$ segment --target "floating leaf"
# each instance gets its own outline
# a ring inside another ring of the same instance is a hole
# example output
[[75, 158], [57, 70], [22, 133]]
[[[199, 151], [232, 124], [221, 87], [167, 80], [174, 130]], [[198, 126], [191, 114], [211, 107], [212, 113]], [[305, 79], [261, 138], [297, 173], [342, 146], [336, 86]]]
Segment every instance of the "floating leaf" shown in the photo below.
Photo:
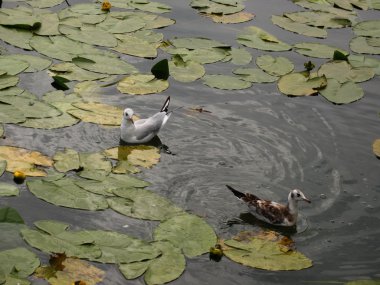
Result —
[[[0, 124], [0, 138], [2, 138], [4, 134], [4, 128], [2, 124]], [[0, 160], [0, 176], [2, 175], [1, 168], [2, 170], [1, 162]], [[1, 118], [0, 120], [1, 122]]]
[[54, 162], [54, 167], [57, 171], [62, 172], [66, 172], [71, 170], [75, 170], [79, 169], [80, 165], [79, 154], [75, 150], [66, 148], [64, 151], [60, 151], [55, 154], [53, 158]]
[[353, 68], [350, 64], [345, 61], [331, 61], [324, 64], [319, 68], [318, 73], [319, 76], [324, 75], [328, 78], [332, 78], [337, 80], [338, 82], [343, 83], [348, 82], [346, 81], [361, 82], [366, 81], [374, 77], [374, 72], [372, 68], [364, 67]]
[[129, 6], [140, 10], [149, 12], [154, 13], [166, 13], [171, 11], [171, 7], [168, 5], [161, 3], [157, 2], [153, 2], [145, 1], [147, 2], [130, 1], [128, 4]]
[[297, 11], [299, 12], [287, 13], [285, 15], [286, 17], [296, 22], [305, 24], [316, 27], [327, 28], [343, 28], [351, 25], [351, 21], [350, 17], [345, 17], [342, 15], [338, 18], [336, 14], [322, 11]]
[[186, 214], [175, 216], [159, 224], [157, 228], [154, 231], [154, 240], [159, 241], [159, 240], [168, 241], [177, 247], [181, 249], [186, 256], [191, 258], [202, 254], [208, 252], [210, 247], [216, 243], [216, 236], [214, 230], [202, 219], [194, 215]]
[[287, 95], [296, 96], [308, 96], [313, 95], [318, 93], [318, 91], [326, 87], [327, 83], [327, 80], [325, 76], [308, 78], [309, 77], [302, 73], [291, 73], [283, 76], [279, 79], [278, 83], [278, 87], [281, 92]]
[[283, 51], [290, 50], [291, 46], [279, 40], [274, 36], [259, 28], [254, 26], [250, 26], [243, 29], [243, 32], [238, 35], [237, 41], [241, 44], [248, 47], [255, 48], [260, 50], [275, 51]]
[[19, 77], [17, 76], [13, 76], [2, 74], [4, 75], [0, 75], [0, 90], [11, 87], [17, 85], [19, 81]]
[[140, 38], [134, 35], [130, 35], [125, 34], [121, 35], [116, 35], [116, 36], [119, 40], [118, 45], [112, 49], [121, 53], [128, 54], [134, 56], [142, 57], [147, 58], [153, 58], [157, 57], [157, 50], [158, 44], [153, 44], [149, 42], [142, 38]]
[[234, 24], [246, 22], [252, 20], [255, 16], [254, 14], [246, 12], [237, 12], [239, 13], [228, 14], [230, 15], [210, 14], [204, 14], [209, 17], [213, 20], [213, 21], [217, 23], [230, 24]]
[[329, 58], [329, 59], [333, 58], [334, 52], [338, 51], [348, 56], [348, 52], [338, 48], [331, 46], [318, 43], [299, 43], [294, 45], [294, 51], [306, 56], [308, 56], [320, 58]]
[[238, 2], [232, 3], [231, 1], [229, 4], [225, 5], [224, 3], [220, 3], [216, 1], [206, 0], [192, 0], [190, 6], [198, 10], [199, 12], [207, 14], [220, 14], [227, 15], [236, 13], [241, 11], [244, 9], [244, 5], [243, 5]]
[[326, 88], [320, 91], [320, 94], [324, 97], [329, 101], [335, 104], [346, 104], [354, 102], [360, 99], [365, 95], [361, 87], [351, 81], [345, 81], [344, 83], [340, 83], [337, 79], [329, 78], [328, 83]]
[[373, 69], [376, 75], [380, 75], [380, 60], [373, 58], [361, 55], [349, 55], [348, 58], [350, 65], [356, 68], [359, 67], [369, 67]]
[[353, 27], [353, 31], [357, 36], [374, 37], [380, 37], [380, 20], [370, 20], [368, 21], [363, 21], [358, 23]]
[[277, 242], [257, 237], [251, 237], [247, 240], [240, 241], [232, 239], [226, 241], [223, 243], [229, 247], [224, 250], [224, 255], [234, 261], [250, 267], [273, 271], [286, 270], [299, 270], [311, 267], [313, 262], [301, 253], [283, 246]]
[[61, 115], [50, 118], [44, 118], [38, 119], [28, 118], [24, 123], [20, 124], [21, 126], [25, 127], [41, 129], [55, 129], [59, 128], [68, 127], [76, 124], [80, 121], [79, 120], [64, 112], [66, 107], [65, 103], [61, 103], [57, 102], [59, 103], [52, 103], [56, 108], [61, 110], [63, 112]]
[[251, 87], [251, 83], [247, 81], [245, 81], [236, 77], [224, 75], [205, 75], [203, 78], [205, 84], [210, 87], [227, 90], [236, 90], [245, 89]]
[[74, 5], [69, 8], [70, 11], [73, 12], [86, 15], [99, 15], [107, 13], [103, 11], [102, 11], [98, 3], [79, 3], [75, 5]]
[[[12, 105], [0, 103], [0, 122], [7, 123], [17, 123], [24, 122], [26, 119], [23, 113], [18, 109], [12, 106]], [[0, 81], [1, 83], [1, 78]]]
[[0, 197], [3, 196], [18, 196], [19, 194], [19, 189], [15, 186], [12, 184], [1, 182], [0, 183]]
[[291, 72], [292, 70], [293, 72], [294, 67], [293, 63], [291, 61], [284, 57], [273, 57], [269, 55], [262, 55], [257, 58], [256, 61], [257, 66], [264, 70], [266, 72], [271, 75], [277, 76], [281, 76]]
[[[0, 176], [2, 176], [6, 169], [7, 161], [5, 160], [0, 160]], [[0, 129], [2, 126], [3, 125], [0, 125]], [[0, 133], [2, 136], [1, 130]]]
[[32, 274], [35, 270], [40, 264], [38, 257], [32, 252], [22, 247], [15, 248], [3, 251], [0, 251], [0, 272], [1, 272], [7, 275], [11, 275], [15, 278], [25, 278]]
[[231, 54], [231, 63], [232, 63], [236, 65], [246, 65], [250, 63], [252, 59], [252, 56], [246, 49], [242, 48], [232, 48], [230, 52]]
[[380, 157], [380, 139], [376, 139], [373, 143], [372, 148], [373, 148], [373, 152], [379, 159]]
[[3, 26], [0, 25], [0, 39], [14, 46], [27, 50], [32, 50], [32, 48], [29, 44], [29, 40], [32, 38], [33, 34], [31, 31], [27, 30], [20, 29], [7, 27]]
[[85, 55], [81, 55], [72, 59], [72, 62], [83, 69], [91, 71], [100, 73], [113, 74], [130, 74], [138, 72], [136, 68], [130, 64], [118, 58], [101, 55], [91, 55], [87, 54]]
[[33, 7], [38, 8], [48, 8], [56, 6], [62, 3], [65, 0], [29, 0], [27, 3]]
[[24, 224], [24, 221], [18, 212], [13, 208], [9, 207], [4, 207], [6, 208], [0, 208], [0, 223], [9, 223]]
[[138, 74], [134, 75], [131, 75], [124, 78], [118, 83], [117, 88], [120, 92], [135, 95], [142, 95], [155, 93], [159, 93], [167, 89], [169, 85], [168, 81], [156, 79], [153, 75], [145, 74]]
[[20, 60], [29, 63], [29, 67], [28, 68], [23, 71], [25, 72], [34, 72], [41, 71], [49, 67], [52, 62], [50, 59], [48, 59], [36, 56], [25, 54], [10, 54], [3, 57]]
[[108, 205], [104, 197], [86, 191], [74, 184], [72, 180], [68, 178], [64, 178], [59, 180], [50, 182], [51, 181], [37, 180], [28, 181], [27, 185], [30, 191], [37, 197], [50, 203], [60, 206], [88, 210], [100, 210], [108, 208]]
[[41, 24], [40, 28], [34, 31], [35, 34], [43, 36], [49, 36], [60, 35], [59, 29], [58, 29], [60, 22], [59, 24], [59, 19], [57, 14], [55, 13], [42, 13], [38, 15], [41, 22]]
[[93, 102], [79, 102], [71, 104], [76, 108], [69, 109], [67, 112], [75, 117], [80, 119], [85, 122], [98, 124], [115, 126], [119, 126], [121, 122], [123, 110], [117, 107], [109, 105]]
[[176, 80], [182, 82], [191, 82], [196, 80], [200, 78], [205, 74], [205, 70], [203, 66], [203, 65], [191, 60], [185, 62], [181, 56], [179, 55], [175, 55], [169, 63], [169, 68], [171, 76]]
[[79, 173], [81, 177], [98, 180], [104, 180], [104, 179], [111, 171], [112, 166], [110, 161], [107, 160], [103, 154], [99, 153], [79, 153], [80, 166], [84, 169]]
[[[112, 197], [107, 199], [110, 207], [116, 211], [124, 215], [136, 218], [142, 219], [153, 220], [157, 220], [161, 221], [178, 214], [184, 212], [178, 207], [177, 207], [165, 198], [155, 193], [148, 190], [131, 188], [129, 189], [119, 189], [121, 188], [113, 190], [113, 193], [119, 197]], [[146, 207], [147, 204], [150, 207]]]
[[317, 27], [313, 27], [306, 24], [297, 22], [284, 16], [280, 16], [272, 15], [271, 19], [273, 24], [274, 24], [286, 30], [299, 34], [306, 36], [314, 37], [319, 38], [326, 38], [327, 36], [327, 31], [321, 28]]
[[238, 68], [233, 71], [233, 73], [237, 75], [243, 80], [248, 81], [254, 83], [269, 83], [274, 82], [278, 80], [278, 77], [276, 76], [271, 75], [265, 72], [261, 69], [255, 68]]
[[372, 44], [371, 45], [371, 40], [373, 40], [373, 38], [371, 38], [359, 36], [354, 38], [350, 41], [350, 49], [355, 52], [359, 53], [372, 54], [380, 54], [380, 46]]
[[38, 29], [41, 25], [41, 23], [38, 17], [27, 12], [23, 11], [19, 9], [6, 9], [2, 8], [0, 14], [0, 25], [5, 26], [23, 29], [32, 30]]
[[30, 176], [46, 176], [45, 172], [36, 168], [36, 165], [41, 166], [45, 166], [49, 167], [52, 166], [52, 160], [48, 157], [43, 155], [39, 152], [11, 146], [0, 146], [0, 160], [7, 160], [7, 171], [11, 172], [18, 171], [22, 171], [25, 175]]
[[29, 63], [26, 62], [18, 59], [5, 56], [0, 56], [0, 66], [1, 70], [6, 72], [9, 75], [16, 75], [22, 72], [28, 68], [29, 67]]

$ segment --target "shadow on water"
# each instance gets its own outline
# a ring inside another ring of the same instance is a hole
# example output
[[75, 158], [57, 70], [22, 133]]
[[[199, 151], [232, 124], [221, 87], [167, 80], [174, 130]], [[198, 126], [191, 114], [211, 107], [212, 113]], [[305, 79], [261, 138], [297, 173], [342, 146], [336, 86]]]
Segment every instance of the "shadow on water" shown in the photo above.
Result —
[[[170, 151], [168, 146], [162, 143], [161, 139], [157, 136], [155, 136], [152, 140], [148, 142], [143, 144], [144, 145], [147, 146], [151, 146], [156, 147], [161, 151], [162, 151], [167, 154], [174, 155], [176, 155], [176, 153], [174, 153], [171, 151]], [[137, 146], [142, 145], [142, 144], [138, 143], [128, 143], [120, 139], [119, 141], [119, 145], [122, 146]]]

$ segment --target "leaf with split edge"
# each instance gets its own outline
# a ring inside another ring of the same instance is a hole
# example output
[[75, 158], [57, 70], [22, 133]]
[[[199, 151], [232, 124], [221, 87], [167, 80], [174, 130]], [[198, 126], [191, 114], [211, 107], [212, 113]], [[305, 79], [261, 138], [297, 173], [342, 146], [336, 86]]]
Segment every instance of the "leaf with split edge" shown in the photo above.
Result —
[[0, 13], [1, 17], [0, 18], [0, 25], [8, 27], [10, 27], [29, 30], [33, 30], [38, 29], [41, 25], [41, 23], [38, 17], [29, 13], [21, 12], [17, 9], [2, 9]]
[[[119, 74], [117, 75], [125, 74], [129, 74], [136, 73], [137, 69], [132, 65], [118, 58], [101, 55], [96, 55], [82, 54], [77, 57], [72, 58], [72, 62], [78, 66], [84, 69], [95, 72], [110, 74]], [[87, 61], [84, 61], [83, 58], [87, 59]]]
[[47, 68], [51, 65], [52, 61], [49, 59], [37, 56], [30, 55], [26, 54], [10, 54], [3, 56], [9, 58], [21, 60], [29, 63], [29, 67], [23, 71], [27, 73], [32, 72], [34, 72], [41, 71]]
[[171, 61], [169, 61], [169, 68], [171, 76], [176, 80], [182, 82], [191, 82], [196, 80], [200, 78], [205, 74], [205, 70], [203, 66], [203, 65], [191, 60], [185, 62], [180, 55], [174, 55]]
[[274, 36], [259, 28], [255, 26], [249, 26], [244, 28], [242, 32], [238, 35], [237, 42], [245, 46], [261, 50], [272, 51], [283, 51], [290, 50], [291, 46], [279, 40]]
[[240, 23], [247, 22], [253, 19], [256, 16], [252, 13], [250, 13], [241, 11], [236, 13], [226, 15], [214, 14], [206, 14], [204, 15], [210, 18], [215, 22], [217, 23], [230, 24], [235, 24]]
[[255, 68], [238, 68], [233, 71], [233, 73], [237, 75], [243, 80], [248, 81], [254, 83], [269, 83], [274, 82], [278, 80], [278, 77], [276, 76], [271, 75], [265, 72], [261, 69]]
[[235, 64], [236, 65], [246, 65], [250, 63], [252, 59], [252, 55], [245, 49], [243, 48], [231, 48], [230, 55], [231, 53], [231, 63]]
[[102, 210], [108, 208], [108, 205], [104, 197], [88, 192], [77, 186], [74, 183], [71, 179], [67, 178], [62, 178], [62, 179], [50, 182], [49, 181], [39, 180], [28, 181], [27, 185], [30, 191], [38, 198], [55, 205], [71, 208], [81, 209], [88, 210]]
[[143, 95], [155, 93], [159, 93], [167, 89], [169, 85], [168, 81], [164, 80], [155, 79], [154, 75], [146, 74], [136, 74], [132, 75], [126, 77], [119, 81], [117, 88], [121, 93], [125, 93], [133, 95]]
[[257, 58], [256, 61], [257, 66], [262, 69], [266, 72], [271, 75], [277, 76], [281, 76], [289, 73], [293, 71], [294, 67], [293, 63], [291, 61], [284, 57], [278, 56], [280, 57], [273, 57], [269, 55], [262, 55]]
[[101, 10], [99, 4], [97, 3], [79, 3], [69, 7], [69, 10], [76, 13], [87, 15], [98, 15], [105, 14], [106, 12]]
[[[151, 191], [143, 189], [130, 188], [126, 189], [119, 188], [112, 191], [118, 197], [112, 197], [107, 199], [109, 206], [115, 211], [127, 216], [140, 219], [162, 221], [178, 214], [183, 213], [182, 209], [176, 206], [167, 199]], [[149, 208], [145, 206], [149, 204]]]
[[34, 31], [35, 34], [43, 36], [49, 36], [60, 35], [59, 28], [58, 30], [59, 24], [59, 19], [57, 14], [55, 13], [43, 13], [39, 14], [39, 18], [41, 22], [41, 24], [40, 28]]
[[326, 63], [321, 66], [318, 71], [318, 76], [324, 75], [328, 78], [332, 78], [337, 80], [338, 82], [343, 83], [348, 82], [346, 81], [361, 82], [366, 81], [374, 77], [374, 72], [372, 68], [364, 67], [353, 68], [348, 62], [344, 61], [338, 61], [334, 60]]
[[327, 80], [325, 76], [317, 77], [319, 76], [310, 78], [302, 73], [299, 72], [287, 74], [281, 77], [277, 83], [279, 91], [285, 95], [296, 96], [308, 96], [317, 94], [321, 89], [325, 88], [327, 84]]
[[3, 182], [0, 182], [0, 197], [11, 196], [18, 196], [19, 194], [19, 190], [15, 185]]
[[360, 37], [355, 37], [351, 39], [350, 44], [350, 49], [355, 52], [357, 53], [374, 54], [380, 54], [380, 47], [378, 46], [371, 45], [370, 38], [359, 36]]
[[64, 103], [59, 102], [55, 103], [50, 103], [58, 109], [62, 111], [62, 114], [58, 116], [49, 118], [41, 118], [39, 119], [27, 118], [25, 122], [21, 123], [20, 125], [24, 127], [40, 129], [55, 129], [67, 127], [72, 126], [78, 123], [80, 121], [79, 120], [70, 115], [65, 112], [66, 104]]
[[6, 208], [0, 208], [0, 223], [9, 223], [24, 224], [24, 220], [23, 219], [17, 211], [13, 208], [9, 207], [4, 207]]
[[17, 76], [12, 76], [4, 74], [2, 75], [0, 75], [0, 90], [4, 89], [17, 85], [19, 81], [19, 77]]
[[137, 1], [132, 1], [128, 3], [130, 7], [144, 11], [150, 12], [153, 13], [166, 13], [171, 11], [171, 6], [162, 3], [156, 2], [139, 3], [138, 1]]
[[1, 70], [6, 72], [8, 76], [9, 75], [16, 75], [24, 71], [29, 67], [29, 63], [26, 62], [16, 58], [12, 58], [7, 56], [0, 55], [0, 66]]
[[356, 24], [353, 28], [353, 32], [354, 32], [356, 36], [375, 37], [380, 37], [380, 20], [370, 20], [366, 21], [363, 21]]
[[56, 152], [53, 158], [54, 162], [54, 167], [57, 171], [62, 172], [66, 172], [71, 170], [75, 170], [79, 169], [80, 165], [79, 155], [77, 151], [76, 151], [72, 149], [66, 148], [62, 151], [60, 151]]
[[41, 166], [45, 166], [49, 167], [52, 166], [52, 160], [48, 157], [43, 155], [39, 152], [11, 146], [0, 146], [0, 160], [7, 160], [7, 171], [12, 172], [17, 171], [22, 171], [25, 175], [30, 176], [45, 176], [46, 172], [36, 169], [36, 165]]
[[380, 75], [380, 60], [371, 57], [360, 55], [349, 55], [348, 57], [348, 61], [352, 67], [353, 66], [354, 68], [361, 67], [369, 67], [373, 69], [376, 75]]
[[120, 108], [114, 106], [93, 102], [78, 102], [72, 104], [74, 108], [68, 110], [67, 112], [75, 117], [80, 119], [85, 122], [98, 124], [105, 125], [115, 126], [119, 126], [122, 118], [122, 114], [123, 110]]
[[112, 166], [110, 161], [106, 159], [106, 158], [103, 154], [99, 153], [81, 152], [79, 155], [80, 166], [83, 167], [83, 171], [80, 173], [80, 177], [82, 172], [96, 172], [100, 171], [102, 173], [106, 176], [111, 172]]
[[219, 14], [228, 15], [237, 13], [242, 11], [245, 7], [245, 6], [240, 3], [236, 3], [233, 5], [226, 5], [222, 3], [219, 3], [215, 1], [205, 0], [192, 0], [190, 6], [196, 9], [201, 13], [210, 14]]
[[245, 89], [251, 87], [251, 82], [245, 81], [237, 77], [232, 76], [222, 75], [218, 74], [220, 75], [205, 75], [203, 78], [203, 83], [208, 86], [211, 87], [226, 90], [238, 90]]
[[298, 43], [293, 46], [294, 51], [303, 55], [308, 56], [319, 58], [333, 58], [334, 52], [338, 51], [348, 56], [348, 52], [344, 50], [331, 46], [323, 44], [317, 43], [305, 42], [303, 43]]
[[223, 251], [225, 256], [234, 261], [250, 267], [273, 271], [286, 270], [301, 270], [312, 266], [312, 261], [302, 254], [296, 251], [289, 250], [284, 252], [278, 242], [253, 237], [248, 241], [238, 241], [233, 239], [225, 241], [224, 244], [229, 247]]
[[5, 123], [18, 123], [25, 122], [26, 118], [23, 113], [20, 110], [13, 106], [8, 104], [4, 104], [0, 102], [0, 122]]
[[38, 257], [32, 252], [23, 247], [18, 247], [4, 251], [0, 251], [0, 271], [7, 275], [11, 275], [16, 278], [25, 278], [32, 274], [35, 270], [40, 264]]
[[328, 78], [328, 83], [326, 88], [320, 91], [320, 94], [324, 97], [329, 101], [335, 104], [346, 104], [354, 102], [362, 98], [364, 95], [363, 89], [352, 81], [348, 81], [341, 83], [337, 80], [332, 78]]
[[29, 44], [29, 40], [32, 38], [33, 34], [31, 31], [20, 29], [3, 26], [0, 25], [0, 39], [14, 46], [27, 50], [32, 50], [32, 48]]
[[204, 220], [197, 216], [189, 214], [184, 214], [182, 215], [177, 215], [159, 224], [155, 229], [153, 235], [155, 241], [168, 241], [177, 247], [181, 249], [186, 256], [191, 258], [208, 252], [210, 247], [215, 245], [217, 238], [214, 231]]
[[287, 13], [283, 15], [296, 22], [305, 24], [316, 27], [329, 28], [343, 28], [351, 25], [351, 21], [350, 17], [338, 16], [332, 13], [320, 11], [299, 11], [297, 12]]
[[58, 234], [63, 232], [69, 228], [69, 224], [55, 221], [53, 220], [40, 220], [35, 222], [34, 221], [34, 225], [40, 230], [48, 234], [53, 235], [58, 235]]
[[327, 31], [324, 29], [316, 27], [313, 27], [303, 23], [296, 22], [286, 17], [282, 16], [272, 15], [271, 19], [273, 24], [274, 24], [286, 30], [299, 34], [306, 36], [314, 37], [319, 38], [326, 38], [327, 36]]

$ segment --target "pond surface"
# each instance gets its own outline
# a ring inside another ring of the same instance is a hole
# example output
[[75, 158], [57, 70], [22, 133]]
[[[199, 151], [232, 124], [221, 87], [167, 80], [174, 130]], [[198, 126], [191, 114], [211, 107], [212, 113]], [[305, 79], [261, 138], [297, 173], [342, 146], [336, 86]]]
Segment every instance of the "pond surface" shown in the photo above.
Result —
[[[378, 77], [361, 84], [365, 91], [364, 99], [348, 105], [333, 105], [320, 96], [290, 98], [279, 93], [276, 84], [254, 84], [251, 88], [239, 91], [227, 91], [210, 88], [197, 81], [193, 83], [180, 83], [170, 78], [170, 88], [158, 95], [136, 96], [122, 95], [112, 86], [104, 89], [107, 95], [102, 97], [103, 102], [124, 107], [131, 107], [143, 117], [157, 112], [167, 96], [171, 96], [171, 107], [186, 106], [173, 114], [165, 128], [160, 134], [160, 139], [175, 155], [162, 153], [161, 162], [153, 168], [145, 171], [138, 176], [153, 184], [149, 188], [190, 212], [204, 217], [221, 238], [227, 239], [241, 231], [257, 229], [261, 226], [247, 214], [247, 209], [225, 188], [226, 183], [240, 190], [254, 193], [263, 198], [285, 202], [289, 189], [300, 188], [313, 203], [300, 205], [301, 216], [297, 233], [292, 234], [298, 250], [313, 260], [313, 268], [289, 272], [271, 272], [246, 267], [224, 258], [218, 263], [210, 261], [207, 255], [187, 260], [186, 272], [171, 284], [302, 284], [312, 281], [343, 281], [380, 278], [380, 162], [372, 153], [372, 142], [379, 137], [380, 111], [379, 89], [380, 81]], [[245, 26], [254, 25], [261, 27], [289, 44], [305, 41], [321, 42], [349, 50], [348, 44], [353, 34], [350, 28], [329, 30], [327, 40], [310, 39], [278, 28], [271, 23], [270, 16], [300, 9], [289, 1], [246, 1], [246, 11], [256, 13], [254, 20], [246, 23], [230, 25], [217, 24], [197, 14], [187, 1], [160, 1], [173, 7], [172, 12], [163, 15], [177, 20], [176, 24], [161, 30], [166, 38], [196, 36], [207, 37], [237, 47], [236, 36]], [[148, 239], [157, 223], [129, 218], [118, 214], [111, 210], [93, 212], [57, 207], [36, 198], [22, 185], [20, 198], [1, 198], [0, 205], [15, 207], [28, 225], [39, 219], [52, 219], [67, 222], [78, 228], [113, 230]], [[6, 124], [6, 138], [1, 141], [1, 145], [12, 145], [40, 151], [51, 156], [59, 149], [67, 147], [80, 151], [96, 151], [116, 146], [120, 143], [118, 128], [103, 128], [94, 124], [80, 123], [72, 127], [46, 131]], [[42, 73], [21, 79], [21, 86], [41, 95], [50, 89], [50, 80]], [[96, 265], [108, 271], [104, 284], [144, 284], [142, 278], [126, 281], [114, 265]], [[230, 74], [235, 65], [218, 63], [205, 66], [207, 74]], [[302, 70], [306, 58], [294, 52], [272, 53], [285, 56], [295, 64], [297, 70]], [[155, 61], [130, 57], [125, 57], [141, 71], [149, 71]], [[378, 18], [380, 12], [358, 11], [360, 20]], [[189, 112], [188, 107], [202, 106], [211, 113]], [[265, 52], [247, 48], [255, 58]], [[158, 58], [168, 58], [166, 54], [161, 51]], [[326, 60], [312, 59], [318, 65]], [[42, 260], [47, 261], [47, 255], [39, 254]]]

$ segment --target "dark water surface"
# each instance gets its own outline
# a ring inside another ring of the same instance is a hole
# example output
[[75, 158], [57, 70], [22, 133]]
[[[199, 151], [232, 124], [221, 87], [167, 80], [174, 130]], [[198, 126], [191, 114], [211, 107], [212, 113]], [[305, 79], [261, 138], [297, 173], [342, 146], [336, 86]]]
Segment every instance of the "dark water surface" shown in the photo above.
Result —
[[[229, 184], [268, 199], [284, 201], [290, 189], [299, 187], [312, 202], [311, 206], [300, 204], [301, 218], [298, 225], [298, 232], [292, 235], [298, 250], [313, 260], [314, 266], [306, 270], [287, 272], [271, 272], [245, 267], [224, 258], [218, 263], [210, 262], [207, 255], [187, 260], [186, 272], [172, 284], [305, 284], [309, 281], [344, 281], [361, 279], [380, 278], [380, 161], [372, 154], [372, 142], [380, 136], [380, 92], [380, 80], [378, 76], [360, 85], [365, 89], [365, 98], [352, 104], [339, 106], [331, 104], [322, 97], [289, 98], [280, 94], [275, 84], [254, 84], [251, 88], [240, 91], [222, 91], [204, 86], [201, 81], [185, 84], [170, 79], [170, 88], [160, 95], [130, 96], [119, 94], [113, 86], [105, 88], [104, 102], [124, 107], [129, 106], [142, 116], [150, 115], [160, 108], [167, 94], [172, 96], [172, 108], [184, 105], [188, 108], [200, 105], [213, 113], [197, 113], [181, 109], [172, 116], [159, 138], [177, 155], [162, 154], [161, 162], [152, 169], [144, 171], [140, 176], [153, 184], [150, 189], [168, 198], [188, 211], [204, 217], [210, 223], [221, 238], [228, 238], [242, 230], [256, 230], [259, 226], [246, 215], [247, 209], [237, 201], [224, 185]], [[246, 11], [256, 13], [256, 18], [248, 23], [233, 25], [216, 24], [200, 16], [189, 5], [189, 1], [168, 1], [161, 1], [173, 6], [172, 12], [163, 15], [177, 20], [176, 24], [161, 30], [167, 40], [173, 37], [200, 36], [214, 39], [237, 47], [236, 35], [244, 26], [255, 25], [263, 28], [289, 44], [306, 41], [322, 42], [348, 50], [348, 43], [353, 34], [351, 29], [329, 30], [329, 38], [322, 40], [308, 38], [285, 31], [271, 24], [270, 16], [301, 9], [289, 1], [264, 0], [246, 1]], [[0, 204], [15, 207], [29, 226], [39, 219], [54, 219], [71, 223], [76, 228], [116, 230], [149, 240], [156, 223], [128, 218], [111, 211], [91, 212], [58, 207], [37, 199], [23, 187], [19, 198], [2, 198]], [[13, 145], [41, 151], [52, 156], [59, 148], [68, 147], [81, 151], [96, 151], [115, 146], [119, 143], [119, 128], [103, 128], [94, 124], [81, 123], [69, 128], [45, 131], [6, 125], [7, 138], [1, 141], [1, 145]], [[96, 265], [107, 270], [106, 284], [145, 284], [142, 278], [126, 282], [115, 266]], [[47, 75], [41, 74], [42, 84], [37, 84], [38, 76], [31, 80], [22, 80], [21, 85], [40, 95], [50, 89]], [[230, 74], [236, 65], [219, 63], [205, 66], [208, 74]], [[287, 57], [295, 63], [297, 70], [301, 70], [307, 58], [293, 52], [276, 53]], [[125, 57], [143, 72], [148, 72], [155, 61]], [[359, 20], [377, 18], [380, 12], [360, 12]], [[256, 57], [264, 52], [247, 48], [254, 57], [251, 68]], [[312, 59], [318, 66], [325, 60]], [[41, 259], [47, 261], [47, 256], [40, 253]], [[161, 51], [159, 58], [169, 57]]]

